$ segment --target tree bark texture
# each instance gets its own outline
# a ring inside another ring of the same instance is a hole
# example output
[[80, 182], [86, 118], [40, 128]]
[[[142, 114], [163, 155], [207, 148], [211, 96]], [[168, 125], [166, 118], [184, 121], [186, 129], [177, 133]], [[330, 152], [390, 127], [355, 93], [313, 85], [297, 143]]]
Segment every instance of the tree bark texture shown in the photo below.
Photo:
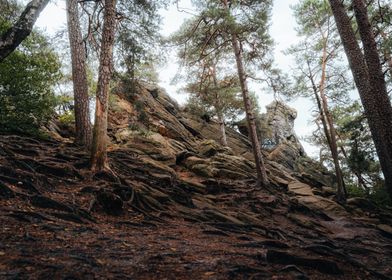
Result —
[[100, 57], [99, 75], [96, 96], [96, 105], [95, 120], [91, 153], [91, 167], [93, 171], [97, 171], [110, 168], [107, 161], [107, 126], [108, 108], [109, 86], [112, 72], [113, 62], [113, 50], [116, 22], [116, 0], [106, 0], [105, 3], [104, 18]]
[[3, 34], [1, 35], [0, 40], [0, 62], [2, 61], [19, 46], [19, 45], [31, 32], [35, 23], [39, 16], [39, 15], [46, 6], [50, 0], [33, 0], [28, 3], [18, 20], [18, 21]]
[[67, 10], [68, 33], [69, 37], [71, 52], [72, 70], [72, 74], [75, 106], [74, 111], [75, 115], [76, 143], [84, 146], [88, 149], [90, 147], [92, 139], [92, 132], [90, 118], [88, 88], [88, 84], [86, 68], [86, 55], [83, 43], [80, 25], [78, 9], [78, 0], [66, 0]]
[[384, 175], [386, 187], [392, 198], [392, 110], [389, 98], [386, 93], [384, 76], [380, 74], [381, 66], [373, 33], [371, 29], [366, 10], [363, 0], [354, 0], [352, 1], [364, 51], [364, 55], [360, 48], [350, 21], [344, 6], [340, 0], [329, 0], [334, 16], [335, 20], [350, 66], [364, 109], [367, 118], [381, 166]]

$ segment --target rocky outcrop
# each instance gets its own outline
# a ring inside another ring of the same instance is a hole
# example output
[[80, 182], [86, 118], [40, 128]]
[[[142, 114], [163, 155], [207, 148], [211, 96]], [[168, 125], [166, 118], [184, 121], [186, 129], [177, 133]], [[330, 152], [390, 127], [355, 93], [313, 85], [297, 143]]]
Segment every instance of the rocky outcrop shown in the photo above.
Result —
[[[262, 147], [266, 150], [272, 150], [282, 143], [287, 143], [294, 144], [296, 148], [303, 156], [304, 150], [295, 133], [294, 128], [294, 122], [297, 116], [297, 111], [284, 103], [277, 100], [266, 106], [266, 113], [261, 114], [257, 119], [257, 129]], [[237, 123], [240, 132], [245, 135], [248, 135], [248, 131], [246, 121], [244, 120]]]
[[297, 116], [297, 111], [280, 101], [273, 101], [272, 103], [266, 106], [266, 113], [261, 115], [261, 134], [264, 139], [269, 139], [277, 145], [284, 142], [289, 141], [294, 143], [298, 142], [297, 137], [294, 130], [294, 121]]
[[257, 188], [249, 141], [241, 134], [228, 127], [228, 147], [219, 146], [219, 125], [212, 120], [208, 122], [188, 115], [159, 88], [152, 86], [142, 86], [136, 96], [121, 92], [111, 99], [109, 156], [111, 170], [94, 174], [88, 169], [89, 155], [68, 141], [59, 140], [40, 140], [10, 135], [0, 137], [0, 222], [3, 226], [0, 232], [0, 278], [10, 279], [21, 278], [45, 279], [51, 277], [75, 279], [115, 278], [150, 279], [328, 279], [388, 279], [392, 277], [390, 269], [392, 213], [357, 200], [349, 200], [346, 207], [335, 202], [333, 179], [323, 168], [305, 156], [295, 141], [283, 135], [278, 145], [269, 151], [264, 151], [270, 185], [264, 188]]
[[[207, 177], [224, 176], [242, 178], [254, 178], [253, 169], [253, 156], [250, 143], [246, 136], [246, 128], [239, 126], [242, 134], [228, 127], [226, 127], [228, 147], [223, 147], [218, 144], [220, 139], [220, 131], [219, 124], [212, 120], [207, 121], [182, 111], [175, 101], [171, 99], [163, 89], [149, 85], [140, 85], [138, 94], [131, 97], [126, 94], [120, 93], [112, 98], [109, 121], [111, 125], [113, 144], [122, 147], [126, 147], [139, 155], [152, 158], [170, 166], [180, 163], [191, 172]], [[267, 112], [261, 116], [258, 127], [263, 138], [268, 140], [270, 144], [264, 151], [266, 159], [277, 165], [288, 174], [316, 188], [329, 187], [334, 187], [336, 179], [323, 166], [307, 157], [294, 131], [294, 121], [297, 115], [296, 111], [279, 101], [275, 101], [267, 106]]]

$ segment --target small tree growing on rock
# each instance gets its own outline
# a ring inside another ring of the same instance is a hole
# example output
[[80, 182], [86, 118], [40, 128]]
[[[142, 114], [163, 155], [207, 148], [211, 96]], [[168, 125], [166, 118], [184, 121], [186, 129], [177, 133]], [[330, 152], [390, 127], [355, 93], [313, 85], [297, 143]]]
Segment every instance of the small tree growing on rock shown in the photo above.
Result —
[[231, 118], [232, 120], [239, 115], [243, 113], [243, 108], [240, 93], [238, 78], [235, 76], [226, 75], [222, 77], [219, 73], [217, 62], [211, 63], [206, 59], [192, 67], [190, 67], [190, 71], [188, 73], [188, 83], [184, 90], [191, 94], [191, 98], [188, 101], [188, 105], [196, 107], [202, 110], [198, 113], [206, 113], [211, 117], [216, 117], [219, 124], [221, 133], [220, 142], [223, 146], [227, 146], [227, 141], [225, 125], [225, 121]]

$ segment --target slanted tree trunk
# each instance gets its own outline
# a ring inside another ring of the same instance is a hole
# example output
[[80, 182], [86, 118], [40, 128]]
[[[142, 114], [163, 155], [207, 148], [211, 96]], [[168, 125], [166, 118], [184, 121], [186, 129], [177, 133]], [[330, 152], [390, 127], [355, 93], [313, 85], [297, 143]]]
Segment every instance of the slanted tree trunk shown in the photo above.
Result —
[[[336, 136], [336, 132], [330, 112], [329, 112], [327, 100], [325, 94], [326, 73], [327, 51], [325, 42], [323, 47], [322, 70], [322, 76], [318, 87], [314, 79], [314, 75], [312, 72], [309, 62], [307, 63], [309, 74], [309, 78], [311, 82], [313, 91], [315, 97], [321, 120], [324, 133], [327, 140], [327, 143], [333, 159], [338, 186], [337, 197], [338, 201], [344, 203], [346, 200], [347, 193], [345, 187], [343, 176], [340, 166], [338, 155]], [[320, 152], [320, 159], [321, 157], [321, 150]]]
[[87, 75], [86, 70], [86, 56], [81, 32], [78, 9], [78, 0], [67, 0], [66, 2], [68, 29], [69, 40], [70, 42], [72, 66], [72, 74], [75, 106], [74, 110], [75, 116], [76, 137], [75, 142], [86, 147], [87, 149], [90, 148], [92, 137], [92, 133], [90, 119]]
[[325, 128], [326, 133], [329, 133], [330, 139], [329, 144], [334, 164], [337, 180], [338, 186], [337, 197], [338, 201], [344, 203], [346, 200], [347, 193], [346, 190], [342, 172], [338, 156], [338, 152], [336, 136], [336, 132], [333, 121], [332, 117], [329, 111], [327, 99], [325, 93], [326, 74], [327, 58], [327, 36], [324, 40], [323, 52], [322, 63], [322, 74], [319, 89], [321, 99], [323, 116], [321, 117], [325, 118], [326, 122], [322, 122]]
[[374, 37], [369, 21], [363, 0], [353, 0], [353, 5], [358, 26], [364, 50], [364, 55], [360, 48], [350, 21], [343, 4], [340, 0], [329, 0], [334, 16], [335, 20], [350, 66], [364, 109], [367, 118], [381, 166], [384, 175], [386, 187], [391, 198], [392, 196], [392, 109], [390, 101], [386, 91], [386, 87], [384, 77], [381, 70], [381, 66]]
[[0, 62], [3, 60], [18, 47], [21, 42], [30, 34], [37, 19], [38, 19], [39, 15], [46, 6], [50, 0], [33, 0], [28, 3], [17, 22], [4, 33], [0, 37]]
[[93, 171], [97, 171], [110, 168], [107, 161], [107, 127], [108, 107], [109, 87], [112, 71], [113, 49], [116, 24], [116, 0], [105, 0], [104, 18], [100, 57], [99, 75], [96, 96], [96, 105], [95, 120], [91, 153], [91, 167]]
[[[309, 77], [312, 85], [313, 91], [316, 101], [320, 115], [321, 120], [324, 133], [326, 137], [329, 149], [331, 152], [333, 158], [335, 170], [335, 174], [337, 178], [338, 186], [337, 199], [341, 202], [345, 202], [346, 198], [346, 193], [344, 185], [343, 175], [341, 171], [337, 155], [337, 150], [336, 152], [332, 152], [334, 148], [338, 149], [335, 141], [335, 147], [333, 144], [332, 134], [329, 128], [327, 118], [325, 112], [325, 104], [326, 100], [322, 101], [318, 93], [319, 91], [313, 77], [313, 73], [309, 73]], [[308, 63], [309, 71], [311, 71], [309, 65]], [[320, 160], [321, 158], [321, 150], [320, 152]], [[335, 140], [336, 141], [336, 137]]]
[[241, 53], [239, 42], [235, 34], [231, 34], [232, 45], [235, 54], [238, 72], [242, 93], [249, 132], [249, 136], [251, 141], [255, 160], [258, 180], [258, 184], [262, 186], [266, 186], [268, 184], [268, 180], [264, 163], [263, 157], [261, 151], [260, 143], [258, 139], [256, 128], [255, 115], [254, 117], [253, 107], [249, 96], [249, 92]]
[[[230, 32], [232, 47], [235, 55], [238, 73], [244, 103], [244, 107], [249, 131], [249, 135], [252, 145], [253, 152], [255, 160], [257, 176], [258, 186], [267, 186], [269, 183], [266, 172], [263, 156], [261, 152], [260, 142], [257, 135], [255, 117], [254, 115], [252, 103], [250, 99], [246, 76], [245, 69], [244, 69], [242, 53], [239, 41], [235, 32]], [[229, 15], [230, 14], [228, 2], [227, 0], [222, 0], [225, 8]]]

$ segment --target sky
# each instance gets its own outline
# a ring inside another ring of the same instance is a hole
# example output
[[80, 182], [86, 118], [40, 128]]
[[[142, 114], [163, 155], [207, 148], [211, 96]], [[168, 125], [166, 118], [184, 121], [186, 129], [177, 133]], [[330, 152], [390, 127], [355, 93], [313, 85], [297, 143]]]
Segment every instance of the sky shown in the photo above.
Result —
[[[291, 11], [290, 6], [297, 3], [299, 0], [275, 0], [272, 15], [272, 24], [270, 28], [270, 33], [276, 44], [274, 51], [275, 62], [279, 68], [289, 74], [294, 65], [293, 60], [282, 53], [286, 49], [299, 40], [295, 30], [296, 23]], [[36, 26], [50, 34], [55, 34], [58, 30], [66, 28], [65, 0], [57, 0], [51, 1], [42, 13], [37, 21]], [[180, 10], [191, 11], [191, 7], [190, 0], [180, 0], [178, 7], [174, 4], [166, 10], [162, 10], [161, 14], [163, 18], [162, 31], [163, 36], [167, 36], [176, 31], [184, 20], [189, 17], [189, 14]], [[289, 105], [297, 110], [298, 116], [295, 122], [295, 131], [300, 138], [309, 135], [316, 126], [311, 122], [311, 115], [312, 105], [310, 101], [303, 98], [299, 98], [288, 103]], [[167, 92], [181, 104], [186, 101], [186, 94], [178, 93], [178, 89], [181, 85], [173, 85], [171, 82], [178, 69], [178, 65], [175, 58], [175, 53], [172, 53], [166, 63], [159, 71], [160, 85], [167, 90]], [[250, 88], [255, 92], [258, 97], [260, 107], [263, 111], [266, 105], [270, 104], [274, 98], [272, 94], [265, 93], [261, 86], [256, 84], [250, 84]], [[318, 152], [318, 148], [313, 146], [308, 143], [301, 141], [307, 153], [311, 156], [317, 156]]]

